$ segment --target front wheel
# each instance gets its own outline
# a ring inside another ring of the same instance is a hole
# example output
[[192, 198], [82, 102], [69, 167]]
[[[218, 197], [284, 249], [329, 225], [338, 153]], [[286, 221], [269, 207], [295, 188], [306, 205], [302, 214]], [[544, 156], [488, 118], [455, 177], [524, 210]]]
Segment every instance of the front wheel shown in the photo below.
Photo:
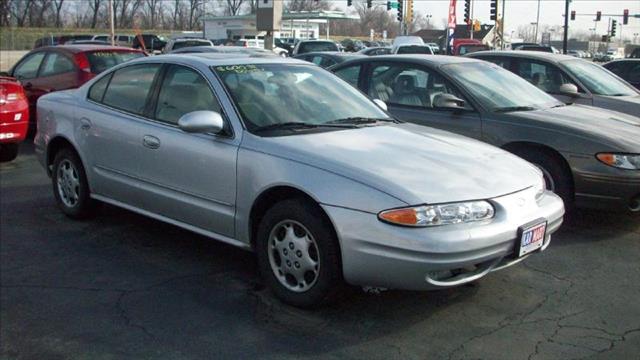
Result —
[[515, 154], [532, 163], [542, 171], [547, 190], [552, 191], [563, 199], [566, 208], [569, 209], [572, 207], [574, 200], [573, 182], [570, 170], [565, 165], [562, 160], [550, 153], [539, 151], [522, 151]]
[[72, 149], [63, 149], [56, 154], [53, 164], [52, 183], [54, 195], [58, 206], [64, 214], [72, 218], [80, 219], [89, 216], [93, 212], [95, 205], [94, 201], [90, 197], [90, 192], [83, 165], [77, 154]]
[[256, 249], [261, 276], [278, 298], [284, 302], [295, 306], [307, 308], [321, 305], [331, 299], [342, 283], [342, 277], [339, 246], [331, 225], [317, 205], [298, 199], [281, 201], [269, 209], [260, 223], [257, 234]]

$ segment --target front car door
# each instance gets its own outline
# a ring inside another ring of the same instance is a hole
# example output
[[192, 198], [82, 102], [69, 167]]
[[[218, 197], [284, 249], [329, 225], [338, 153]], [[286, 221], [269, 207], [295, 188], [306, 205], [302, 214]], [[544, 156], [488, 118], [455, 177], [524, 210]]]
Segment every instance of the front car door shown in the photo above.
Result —
[[15, 66], [11, 72], [11, 76], [20, 81], [24, 89], [29, 102], [30, 122], [35, 124], [36, 114], [36, 107], [37, 99], [42, 95], [47, 92], [47, 89], [43, 88], [37, 78], [39, 70], [43, 63], [46, 55], [46, 51], [38, 51], [28, 55]]
[[[147, 195], [143, 208], [157, 214], [209, 231], [229, 237], [234, 237], [234, 225], [236, 190], [236, 166], [238, 147], [238, 138], [234, 136], [232, 129], [209, 82], [203, 74], [191, 67], [175, 64], [166, 64], [154, 89], [153, 99], [145, 115], [144, 126], [138, 142], [140, 161], [138, 175], [144, 185], [141, 190]], [[200, 110], [214, 111], [223, 114], [227, 125], [222, 134], [192, 134], [182, 131], [178, 126], [178, 121], [184, 114]]]
[[[593, 97], [579, 84], [575, 81], [565, 72], [556, 65], [551, 63], [525, 58], [518, 58], [513, 64], [513, 71], [518, 75], [531, 83], [535, 86], [558, 99], [566, 104], [575, 103], [589, 105], [593, 105]], [[564, 84], [574, 84], [578, 89], [578, 96], [574, 97], [566, 95], [560, 94], [560, 87]]]
[[[480, 116], [457, 88], [447, 80], [436, 70], [425, 66], [408, 63], [394, 62], [370, 62], [368, 70], [359, 74], [369, 80], [361, 83], [363, 91], [367, 93], [372, 99], [380, 99], [386, 103], [389, 111], [400, 120], [438, 128], [478, 139], [482, 137]], [[455, 110], [440, 109], [434, 106], [434, 100], [440, 94], [451, 94], [465, 101], [465, 110]]]

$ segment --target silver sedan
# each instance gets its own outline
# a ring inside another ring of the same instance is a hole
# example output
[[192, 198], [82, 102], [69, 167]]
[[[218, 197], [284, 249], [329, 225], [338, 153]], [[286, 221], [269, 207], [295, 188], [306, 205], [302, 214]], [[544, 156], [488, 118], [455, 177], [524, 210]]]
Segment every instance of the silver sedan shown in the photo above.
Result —
[[126, 63], [105, 72], [77, 90], [57, 92], [41, 97], [38, 103], [38, 132], [34, 141], [41, 162], [52, 178], [53, 193], [60, 210], [74, 219], [90, 215], [96, 202], [110, 203], [255, 252], [262, 277], [279, 299], [296, 306], [311, 307], [329, 301], [344, 282], [354, 285], [423, 290], [451, 287], [473, 281], [548, 248], [551, 236], [562, 223], [564, 208], [561, 199], [545, 189], [541, 172], [532, 165], [498, 148], [448, 132], [402, 123], [390, 117], [381, 107], [329, 72], [297, 60], [242, 57], [233, 58], [199, 54], [156, 57]]

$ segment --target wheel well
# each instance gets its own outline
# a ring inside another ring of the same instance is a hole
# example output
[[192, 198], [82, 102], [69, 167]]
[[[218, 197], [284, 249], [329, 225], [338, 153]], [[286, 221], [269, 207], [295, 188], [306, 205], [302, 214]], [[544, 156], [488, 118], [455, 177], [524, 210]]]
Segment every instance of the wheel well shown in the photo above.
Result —
[[74, 146], [66, 139], [62, 137], [57, 137], [49, 142], [47, 149], [47, 157], [46, 159], [47, 171], [50, 171], [50, 166], [52, 165], [56, 155], [59, 151], [65, 148], [69, 148], [75, 151]]
[[502, 146], [502, 150], [503, 149], [516, 155], [519, 155], [527, 151], [534, 151], [543, 153], [553, 157], [558, 160], [562, 164], [570, 178], [572, 186], [574, 182], [573, 178], [573, 174], [570, 166], [564, 157], [556, 150], [548, 146], [540, 144], [527, 142], [512, 142]]
[[[252, 206], [249, 219], [249, 225], [251, 246], [255, 248], [255, 243], [259, 224], [267, 211], [274, 205], [279, 202], [284, 200], [298, 198], [317, 206], [329, 224], [331, 224], [329, 217], [319, 205], [317, 201], [301, 190], [288, 186], [278, 186], [269, 189], [260, 194]], [[336, 232], [332, 225], [332, 231]]]

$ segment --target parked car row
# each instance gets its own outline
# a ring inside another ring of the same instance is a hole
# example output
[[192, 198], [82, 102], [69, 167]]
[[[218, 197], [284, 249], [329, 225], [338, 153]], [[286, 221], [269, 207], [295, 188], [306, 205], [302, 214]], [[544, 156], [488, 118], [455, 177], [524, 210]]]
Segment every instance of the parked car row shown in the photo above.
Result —
[[[565, 210], [577, 207], [640, 212], [640, 92], [601, 66], [571, 57], [531, 51], [478, 52], [461, 57], [414, 54], [369, 56], [326, 50], [326, 41], [314, 40], [296, 43], [297, 59], [283, 59], [268, 51], [241, 46], [171, 46], [175, 53], [145, 58], [144, 52], [128, 48], [72, 45], [39, 48], [28, 54], [9, 72], [22, 86], [10, 78], [0, 82], [0, 111], [3, 129], [25, 125], [27, 97], [37, 120], [36, 153], [51, 180], [55, 201], [63, 213], [75, 219], [90, 216], [97, 201], [113, 204], [255, 252], [261, 275], [279, 299], [299, 307], [316, 306], [332, 299], [343, 284], [415, 290], [439, 289], [469, 283], [545, 250], [561, 225]], [[402, 39], [391, 47], [430, 46]], [[17, 110], [21, 99], [22, 109], [6, 118], [9, 101]], [[3, 157], [8, 148], [0, 137]], [[11, 138], [22, 139], [19, 130]]]

